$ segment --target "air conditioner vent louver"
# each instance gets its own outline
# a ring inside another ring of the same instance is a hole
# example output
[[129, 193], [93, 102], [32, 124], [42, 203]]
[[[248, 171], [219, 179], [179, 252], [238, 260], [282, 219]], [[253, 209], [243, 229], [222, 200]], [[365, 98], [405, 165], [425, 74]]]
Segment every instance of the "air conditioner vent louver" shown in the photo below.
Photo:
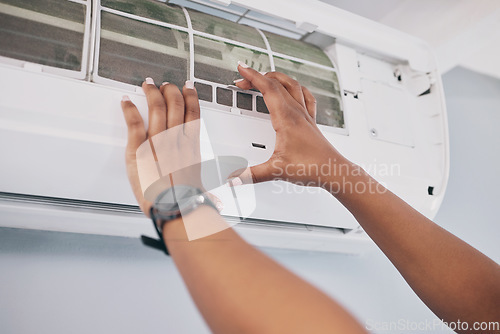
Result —
[[101, 211], [132, 214], [142, 214], [142, 213], [138, 206], [121, 204], [92, 201], [63, 198], [42, 196], [27, 194], [10, 193], [6, 192], [0, 192], [0, 201], [23, 203], [28, 203], [38, 205], [45, 205], [53, 207], [59, 207], [82, 210], [93, 211]]

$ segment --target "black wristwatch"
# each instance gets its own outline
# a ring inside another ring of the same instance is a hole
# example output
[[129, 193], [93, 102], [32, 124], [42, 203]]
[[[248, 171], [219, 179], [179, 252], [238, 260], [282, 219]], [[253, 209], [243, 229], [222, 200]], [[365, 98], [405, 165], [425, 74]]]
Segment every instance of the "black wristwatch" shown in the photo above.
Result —
[[163, 250], [169, 256], [168, 250], [165, 245], [162, 234], [163, 226], [170, 221], [179, 218], [183, 215], [186, 215], [193, 211], [201, 205], [207, 205], [212, 207], [218, 211], [216, 207], [203, 191], [195, 187], [184, 185], [176, 185], [160, 193], [157, 197], [150, 210], [150, 215], [155, 229], [159, 237], [160, 240], [152, 239], [144, 235], [140, 237], [145, 245]]

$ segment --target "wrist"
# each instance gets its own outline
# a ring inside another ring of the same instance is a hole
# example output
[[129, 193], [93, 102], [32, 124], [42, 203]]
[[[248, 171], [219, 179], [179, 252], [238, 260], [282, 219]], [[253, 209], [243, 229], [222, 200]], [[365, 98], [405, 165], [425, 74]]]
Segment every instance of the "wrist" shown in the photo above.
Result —
[[329, 192], [336, 197], [346, 194], [360, 193], [366, 190], [366, 186], [371, 182], [374, 182], [362, 167], [342, 157], [342, 158], [331, 159], [329, 164], [328, 173], [323, 173], [321, 180], [320, 187]]
[[166, 222], [163, 224], [162, 233], [163, 238], [165, 241], [165, 243], [167, 243], [167, 239], [176, 238], [180, 238], [185, 231], [184, 228], [182, 218], [179, 218]]
[[[221, 217], [217, 209], [209, 205], [201, 205], [183, 217], [180, 217], [164, 223], [162, 230], [162, 236], [165, 243], [170, 250], [174, 244], [180, 241], [183, 242], [196, 239], [194, 231], [203, 233], [207, 235], [212, 235], [211, 231], [215, 232], [229, 227]], [[186, 230], [191, 230], [190, 238]], [[187, 223], [188, 227], [185, 226]]]

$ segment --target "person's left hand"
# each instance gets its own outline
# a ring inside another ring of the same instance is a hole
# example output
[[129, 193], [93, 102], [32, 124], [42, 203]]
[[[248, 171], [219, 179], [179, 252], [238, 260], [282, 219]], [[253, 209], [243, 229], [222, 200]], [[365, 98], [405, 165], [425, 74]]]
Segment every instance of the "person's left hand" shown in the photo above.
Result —
[[[142, 87], [147, 98], [149, 118], [149, 128], [145, 129], [143, 120], [138, 110], [128, 97], [124, 96], [121, 103], [128, 130], [128, 140], [126, 148], [126, 164], [128, 177], [134, 194], [142, 211], [149, 217], [152, 203], [145, 199], [139, 178], [136, 154], [137, 150], [141, 144], [168, 129], [173, 129], [177, 135], [168, 137], [168, 152], [161, 152], [168, 154], [171, 161], [177, 163], [186, 159], [196, 159], [199, 154], [199, 129], [194, 125], [192, 131], [183, 131], [180, 125], [200, 119], [200, 110], [198, 96], [192, 81], [187, 81], [181, 92], [175, 85], [166, 83], [158, 89], [151, 78], [147, 78]], [[185, 166], [166, 166], [173, 172]], [[198, 161], [182, 162], [186, 166], [200, 162], [198, 157]], [[183, 174], [177, 174], [175, 178], [183, 178]], [[190, 176], [184, 178], [188, 180]]]

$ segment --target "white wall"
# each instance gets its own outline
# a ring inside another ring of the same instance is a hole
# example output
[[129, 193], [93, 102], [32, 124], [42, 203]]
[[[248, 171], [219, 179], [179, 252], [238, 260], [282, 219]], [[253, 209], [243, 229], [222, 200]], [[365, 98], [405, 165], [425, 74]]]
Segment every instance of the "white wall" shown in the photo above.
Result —
[[[193, 304], [171, 260], [160, 253], [142, 246], [138, 240], [120, 238], [0, 228], [0, 333], [7, 333], [154, 333], [162, 331], [166, 333], [206, 333], [208, 329]], [[497, 212], [500, 184], [498, 174], [500, 135], [497, 128], [500, 123], [500, 81], [459, 68], [444, 75], [444, 82], [448, 105], [451, 142], [451, 175], [447, 194], [436, 221], [500, 263], [500, 219]], [[390, 321], [433, 322], [436, 318], [416, 296], [382, 253], [377, 250], [369, 254], [359, 257], [330, 254], [269, 251], [270, 255], [344, 304], [363, 322], [370, 320], [374, 322]], [[437, 329], [407, 332], [443, 333], [450, 331]], [[405, 331], [378, 331], [396, 333]]]

